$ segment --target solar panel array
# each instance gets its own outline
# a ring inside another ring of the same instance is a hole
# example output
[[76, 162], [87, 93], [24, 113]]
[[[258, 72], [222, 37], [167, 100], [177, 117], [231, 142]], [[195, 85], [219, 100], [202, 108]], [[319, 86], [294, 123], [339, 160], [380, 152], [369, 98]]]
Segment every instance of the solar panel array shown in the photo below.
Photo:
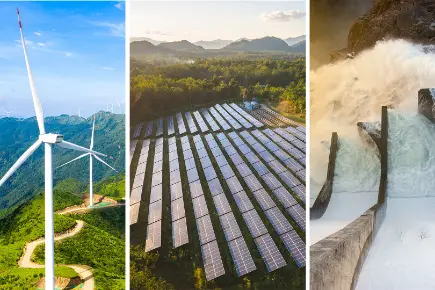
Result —
[[168, 139], [168, 148], [170, 159], [169, 167], [170, 175], [170, 188], [171, 204], [172, 226], [172, 233], [173, 247], [176, 248], [185, 244], [189, 243], [185, 213], [183, 194], [179, 164], [176, 137], [172, 137]]
[[[221, 225], [223, 230], [237, 271], [239, 276], [244, 275], [256, 269], [255, 265], [247, 247], [241, 232], [222, 187], [212, 163], [201, 161], [204, 159], [210, 159], [200, 135], [196, 135], [194, 138], [195, 147], [203, 170], [209, 185], [209, 189], [213, 197], [214, 204], [220, 220]], [[215, 144], [211, 141], [212, 135], [208, 134], [208, 143], [211, 142], [214, 146], [218, 146]], [[237, 239], [237, 242], [231, 243], [231, 242]], [[205, 151], [204, 155], [199, 153]]]
[[[163, 154], [164, 140], [162, 136], [161, 138], [157, 139], [155, 143], [154, 161], [151, 187], [150, 194], [150, 199], [147, 230], [146, 237], [145, 248], [145, 252], [147, 252], [161, 247], [161, 231], [162, 227], [161, 223], [162, 215], [162, 194], [163, 190], [162, 186], [163, 178]], [[163, 118], [161, 124], [161, 126], [163, 132]]]
[[192, 134], [197, 132], [198, 130], [195, 124], [190, 112], [186, 112], [185, 114], [186, 120], [187, 121], [190, 133], [192, 133]]
[[[305, 166], [306, 165], [305, 158], [305, 153], [302, 152], [289, 142], [287, 141], [279, 135], [274, 132], [277, 132], [270, 129], [265, 129], [267, 130], [263, 130], [263, 133], [273, 140], [276, 143], [288, 153], [294, 157], [296, 159], [302, 164]], [[280, 131], [281, 128], [277, 128], [276, 130]]]
[[179, 134], [181, 135], [185, 133], [186, 133], [186, 129], [184, 121], [181, 113], [180, 112], [176, 114], [176, 116], [178, 127]]
[[219, 114], [215, 108], [212, 107], [208, 109], [217, 121], [224, 131], [227, 131], [231, 129], [230, 125], [226, 122], [224, 118]]
[[223, 104], [223, 108], [234, 118], [245, 128], [248, 129], [253, 127], [253, 125], [248, 121], [244, 118], [231, 107], [227, 104]]
[[243, 127], [231, 116], [218, 104], [213, 107], [223, 116], [233, 129], [237, 130]]
[[[271, 139], [277, 139], [278, 135], [274, 134], [270, 139], [261, 132], [257, 130], [251, 132], [253, 136], [254, 136], [279, 159], [274, 158], [269, 152], [266, 156], [264, 151], [259, 152], [258, 146], [262, 146], [257, 143], [254, 138], [248, 138], [251, 146], [258, 154], [272, 169], [289, 188], [305, 203], [306, 197], [305, 192], [294, 189], [303, 183], [292, 174], [296, 174], [300, 179], [305, 180], [305, 168], [288, 154], [279, 148], [275, 148], [276, 144]], [[267, 172], [263, 179], [272, 190], [278, 188], [281, 183], [272, 175]], [[246, 138], [251, 135], [247, 132], [244, 132], [242, 136]], [[278, 160], [278, 159], [288, 167], [291, 170], [287, 170]]]
[[174, 122], [173, 116], [169, 116], [166, 118], [167, 122], [167, 132], [168, 136], [170, 136], [174, 134], [175, 133]]
[[306, 145], [305, 143], [294, 136], [286, 130], [282, 128], [276, 128], [274, 131], [280, 135], [289, 142], [297, 148], [303, 152], [306, 153]]
[[210, 127], [213, 132], [219, 131], [220, 129], [219, 125], [216, 122], [213, 118], [205, 108], [201, 108], [203, 109], [200, 109], [201, 113], [203, 114]]
[[158, 137], [162, 135], [163, 135], [163, 130], [164, 120], [163, 118], [159, 118], [157, 121], [156, 137]]
[[198, 111], [196, 111], [192, 113], [195, 117], [199, 127], [200, 127], [201, 132], [204, 133], [209, 131], [209, 129], [207, 125], [202, 117]]
[[226, 273], [225, 272], [211, 221], [208, 210], [207, 204], [197, 170], [195, 161], [191, 149], [190, 142], [188, 136], [180, 138], [182, 145], [185, 166], [187, 171], [191, 198], [192, 200], [197, 229], [201, 245], [202, 256], [203, 260], [206, 277], [208, 281], [212, 280]]
[[147, 165], [148, 155], [150, 144], [150, 139], [143, 141], [139, 159], [135, 174], [132, 188], [130, 198], [131, 211], [130, 214], [130, 225], [137, 223], [139, 213], [140, 203], [142, 196], [144, 182], [145, 176], [145, 170]]
[[[268, 219], [284, 243], [283, 235], [294, 230], [282, 212], [278, 208], [273, 200], [268, 194], [255, 176], [252, 173], [244, 178], [245, 182], [250, 189], [253, 195], [265, 213]], [[305, 231], [305, 226], [300, 226], [302, 215], [305, 217], [305, 210], [298, 204], [291, 201], [294, 199], [288, 191], [282, 186], [280, 182], [267, 168], [259, 170], [255, 163], [250, 165], [252, 165], [269, 188], [281, 203], [286, 210], [292, 209], [297, 218], [291, 215], [298, 225]], [[248, 228], [254, 232], [257, 237], [255, 240], [257, 245], [269, 271], [273, 270], [286, 264], [282, 257], [277, 248], [271, 251], [259, 248], [272, 243], [276, 246], [271, 238], [264, 238], [266, 234], [259, 236], [258, 229], [251, 223], [255, 216], [249, 215], [250, 225], [248, 222]], [[234, 143], [240, 147], [246, 145], [235, 132], [228, 134]], [[254, 144], [255, 140], [246, 130], [239, 134], [251, 144]], [[287, 247], [290, 253], [295, 260], [300, 259], [296, 254]], [[221, 134], [220, 138], [221, 144], [227, 137]], [[227, 149], [233, 146], [231, 144], [226, 146], [224, 151], [234, 152]], [[239, 170], [240, 165], [236, 166]], [[257, 223], [259, 218], [255, 220]], [[296, 207], [298, 212], [296, 214]], [[301, 265], [299, 260], [298, 264]], [[284, 261], [284, 264], [280, 261]], [[249, 148], [249, 153], [251, 153]], [[255, 235], [251, 232], [253, 236]]]
[[259, 121], [249, 114], [242, 109], [240, 107], [233, 103], [231, 103], [230, 106], [242, 116], [256, 127], [259, 128], [263, 127], [265, 125]]
[[138, 138], [141, 134], [141, 131], [143, 126], [143, 122], [140, 122], [136, 127], [133, 134], [133, 139], [134, 139]]
[[132, 160], [135, 152], [138, 141], [139, 140], [132, 140], [130, 143], [130, 164]]

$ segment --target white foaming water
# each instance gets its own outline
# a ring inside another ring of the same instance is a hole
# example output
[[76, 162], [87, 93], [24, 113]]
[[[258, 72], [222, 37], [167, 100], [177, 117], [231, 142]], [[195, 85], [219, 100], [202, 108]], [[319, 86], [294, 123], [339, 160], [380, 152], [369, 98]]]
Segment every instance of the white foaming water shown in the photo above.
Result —
[[403, 114], [393, 111], [389, 111], [388, 116], [389, 116], [388, 167], [388, 185], [387, 190], [389, 198], [404, 197], [412, 197], [435, 196], [435, 125], [424, 117], [417, 114]]
[[[316, 197], [326, 178], [329, 151], [321, 142], [330, 140], [332, 131], [338, 132], [339, 139], [360, 148], [354, 152], [360, 152], [366, 145], [360, 139], [356, 125], [357, 121], [380, 121], [381, 107], [385, 105], [394, 107], [398, 112], [417, 112], [418, 89], [435, 87], [435, 54], [426, 52], [422, 46], [412, 44], [403, 40], [391, 40], [378, 43], [375, 47], [360, 54], [355, 58], [322, 67], [315, 71], [311, 71], [311, 111], [310, 115], [311, 127], [311, 169], [310, 178], [312, 199]], [[356, 175], [353, 192], [363, 191], [366, 189], [357, 186], [367, 187], [366, 182], [358, 182], [359, 176], [363, 177], [363, 173], [355, 171], [367, 168], [375, 169], [366, 162], [352, 169], [351, 173]], [[343, 182], [347, 183], [346, 188], [352, 183], [352, 176], [347, 176], [347, 181], [338, 181], [340, 187]], [[363, 162], [365, 153], [361, 153], [354, 158]], [[346, 160], [349, 166], [343, 165], [347, 169], [351, 168], [352, 160]]]

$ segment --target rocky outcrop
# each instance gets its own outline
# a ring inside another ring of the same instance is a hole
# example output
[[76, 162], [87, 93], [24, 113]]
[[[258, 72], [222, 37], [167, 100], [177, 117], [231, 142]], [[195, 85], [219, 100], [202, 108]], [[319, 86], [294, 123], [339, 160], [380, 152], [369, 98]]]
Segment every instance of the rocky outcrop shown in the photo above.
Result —
[[363, 140], [367, 141], [370, 143], [375, 143], [378, 148], [380, 151], [381, 131], [381, 126], [380, 122], [358, 122], [357, 125], [358, 130], [359, 134]]
[[418, 93], [418, 113], [424, 116], [433, 122], [435, 122], [435, 101], [434, 97], [429, 89], [420, 89]]
[[348, 49], [357, 53], [365, 49], [373, 47], [377, 41], [384, 39], [395, 39], [399, 38], [411, 41], [414, 43], [425, 44], [435, 44], [435, 0], [377, 0], [373, 8], [353, 24], [349, 32], [348, 39]]

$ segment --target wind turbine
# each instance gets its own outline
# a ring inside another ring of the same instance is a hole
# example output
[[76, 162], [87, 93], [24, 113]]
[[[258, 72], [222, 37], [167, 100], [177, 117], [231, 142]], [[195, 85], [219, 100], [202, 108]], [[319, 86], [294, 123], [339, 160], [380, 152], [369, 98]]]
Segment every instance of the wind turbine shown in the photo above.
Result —
[[[82, 158], [89, 155], [90, 159], [90, 172], [89, 170], [90, 178], [90, 203], [89, 207], [93, 207], [93, 158], [97, 159], [99, 161], [110, 168], [116, 172], [118, 171], [112, 167], [99, 157], [91, 152], [87, 152], [57, 167], [56, 168], [56, 169], [62, 167], [66, 165]], [[94, 139], [95, 119], [95, 115], [94, 117], [92, 131], [90, 147], [89, 149], [93, 151]]]
[[10, 113], [13, 113], [10, 111], [4, 110], [5, 113], [7, 117], [10, 117]]
[[114, 111], [114, 106], [112, 102], [111, 107], [111, 112], [113, 115]]
[[65, 141], [63, 135], [59, 134], [47, 133], [45, 129], [43, 109], [37, 94], [33, 77], [29, 62], [21, 24], [19, 11], [17, 8], [18, 20], [20, 31], [21, 39], [31, 91], [37, 121], [40, 134], [38, 140], [26, 150], [23, 154], [13, 165], [0, 180], [0, 187], [4, 184], [9, 177], [43, 144], [45, 153], [45, 285], [46, 289], [54, 289], [54, 238], [53, 215], [53, 170], [52, 149], [54, 145], [68, 149], [90, 153], [103, 156], [107, 155], [85, 148], [69, 142]]
[[81, 108], [78, 108], [78, 116], [81, 117]]

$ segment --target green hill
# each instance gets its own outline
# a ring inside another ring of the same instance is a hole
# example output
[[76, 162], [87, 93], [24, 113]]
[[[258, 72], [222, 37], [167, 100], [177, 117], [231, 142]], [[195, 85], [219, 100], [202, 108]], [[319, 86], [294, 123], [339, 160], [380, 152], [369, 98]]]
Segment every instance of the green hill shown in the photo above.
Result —
[[[39, 148], [31, 158], [24, 163], [21, 167], [0, 189], [0, 217], [11, 211], [16, 206], [24, 202], [32, 197], [43, 188], [44, 180], [43, 148]], [[38, 139], [38, 133], [35, 117], [27, 119], [5, 118], [0, 119], [0, 176], [3, 176], [6, 172], [21, 155], [28, 148]], [[96, 115], [95, 144], [94, 149], [113, 157], [113, 159], [105, 159], [109, 164], [120, 171], [124, 171], [125, 165], [125, 116], [100, 111]], [[61, 132], [66, 140], [89, 148], [93, 116], [86, 119], [75, 116], [62, 115], [57, 117], [46, 117], [46, 128], [48, 132]], [[89, 182], [89, 158], [84, 158], [54, 171], [54, 185], [67, 178], [74, 178], [81, 182]], [[53, 157], [55, 167], [64, 163], [80, 155], [80, 153], [54, 146]], [[95, 160], [93, 174], [95, 182], [102, 179], [116, 174], [117, 173]]]
[[[62, 232], [73, 227], [77, 220], [83, 220], [85, 225], [81, 232], [75, 236], [55, 243], [55, 262], [65, 264], [77, 264], [88, 265], [92, 267], [96, 283], [97, 289], [124, 289], [125, 279], [125, 233], [124, 229], [125, 219], [125, 207], [115, 207], [114, 208], [100, 209], [85, 214], [63, 215], [55, 215], [55, 232]], [[6, 217], [0, 220], [0, 289], [35, 289], [34, 285], [43, 277], [44, 269], [27, 269], [19, 268], [17, 263], [21, 255], [25, 244], [44, 236], [44, 201], [43, 194], [39, 194], [19, 206]], [[71, 193], [55, 190], [54, 197], [54, 207], [56, 211], [69, 206], [82, 204], [81, 198]], [[78, 273], [67, 267], [56, 267], [56, 276], [71, 278], [76, 277]], [[42, 244], [34, 253], [34, 260], [43, 264], [44, 256], [44, 248]], [[64, 189], [79, 184], [73, 180], [62, 182]]]

